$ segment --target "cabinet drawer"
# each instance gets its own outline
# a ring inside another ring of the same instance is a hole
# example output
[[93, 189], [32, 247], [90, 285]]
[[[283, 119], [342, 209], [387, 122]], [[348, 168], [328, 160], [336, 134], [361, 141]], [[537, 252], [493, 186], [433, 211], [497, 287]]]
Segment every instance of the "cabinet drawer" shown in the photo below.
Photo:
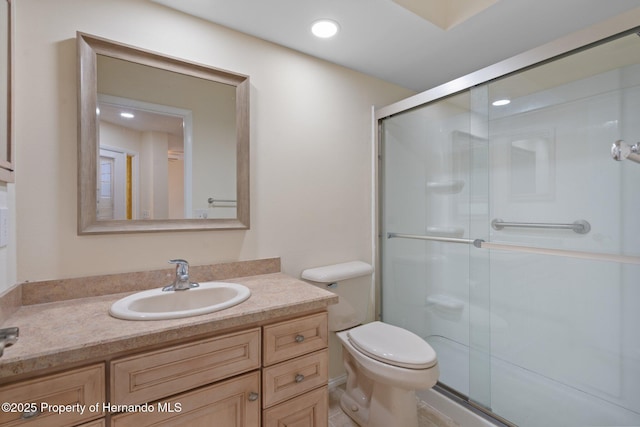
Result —
[[259, 371], [251, 373], [224, 381], [215, 385], [201, 388], [197, 390], [179, 395], [154, 404], [154, 411], [145, 413], [139, 412], [122, 413], [111, 418], [111, 427], [139, 427], [165, 425], [173, 427], [206, 427], [213, 426], [236, 427], [258, 427], [260, 423], [260, 384]]
[[[0, 411], [0, 427], [27, 426], [59, 427], [76, 425], [103, 416], [102, 404], [105, 400], [105, 368], [103, 364], [99, 364], [55, 374], [0, 387], [0, 402], [6, 402], [18, 404], [29, 403], [42, 412], [35, 412], [31, 418], [23, 419], [23, 412]], [[51, 412], [53, 405], [70, 405], [68, 412], [63, 413]], [[88, 408], [97, 403], [98, 407], [92, 411]]]
[[328, 351], [327, 349], [304, 356], [263, 369], [263, 404], [265, 408], [276, 404], [312, 389], [327, 384], [328, 378]]
[[88, 424], [83, 424], [80, 426], [78, 427], [105, 427], [105, 421], [104, 419], [100, 419], [92, 422], [86, 423]]
[[111, 362], [111, 404], [131, 404], [149, 402], [258, 368], [260, 367], [260, 328], [231, 334], [125, 358]]
[[326, 386], [315, 390], [281, 404], [265, 410], [263, 414], [263, 427], [269, 427], [293, 426], [300, 427], [326, 427], [328, 424], [328, 391]]
[[328, 325], [326, 312], [314, 315], [308, 316], [293, 320], [265, 326], [263, 330], [264, 340], [264, 365], [267, 366], [311, 352], [326, 348], [328, 344]]

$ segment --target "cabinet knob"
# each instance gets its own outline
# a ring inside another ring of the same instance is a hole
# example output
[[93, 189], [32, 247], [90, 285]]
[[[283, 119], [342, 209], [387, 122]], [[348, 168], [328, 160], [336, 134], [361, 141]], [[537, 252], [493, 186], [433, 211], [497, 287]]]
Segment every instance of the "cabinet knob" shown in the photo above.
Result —
[[23, 412], [21, 418], [26, 420], [29, 419], [34, 418], [40, 415], [40, 413], [41, 413], [39, 409], [34, 409], [32, 410], [28, 410]]
[[302, 382], [305, 378], [305, 376], [301, 374], [297, 374], [295, 377], [295, 382], [298, 383]]
[[306, 338], [302, 335], [298, 335], [295, 337], [295, 341], [298, 343], [302, 343], [305, 339]]
[[258, 399], [259, 395], [258, 393], [254, 392], [250, 392], [248, 396], [248, 400], [251, 401], [256, 401]]

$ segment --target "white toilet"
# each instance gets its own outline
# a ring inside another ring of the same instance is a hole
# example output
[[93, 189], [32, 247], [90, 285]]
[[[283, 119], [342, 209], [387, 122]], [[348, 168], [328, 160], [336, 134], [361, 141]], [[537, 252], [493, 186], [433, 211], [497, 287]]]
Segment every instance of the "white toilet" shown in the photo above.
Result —
[[359, 425], [365, 427], [418, 427], [415, 390], [431, 388], [437, 383], [439, 372], [435, 351], [422, 338], [407, 330], [377, 321], [362, 325], [368, 305], [371, 284], [367, 277], [373, 273], [373, 267], [365, 262], [356, 261], [304, 270], [301, 278], [340, 295], [339, 303], [329, 306], [329, 330], [335, 332], [343, 347], [343, 358], [347, 376], [346, 390], [341, 399], [341, 408]]

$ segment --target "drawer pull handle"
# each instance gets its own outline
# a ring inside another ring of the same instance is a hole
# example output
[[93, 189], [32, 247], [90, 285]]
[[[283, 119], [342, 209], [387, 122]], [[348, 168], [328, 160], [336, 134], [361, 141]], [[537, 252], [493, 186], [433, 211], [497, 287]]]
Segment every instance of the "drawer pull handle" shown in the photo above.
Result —
[[254, 392], [250, 392], [248, 398], [249, 401], [256, 401], [258, 399], [259, 395], [258, 393]]
[[27, 420], [25, 419], [29, 419], [34, 418], [40, 415], [40, 410], [36, 408], [36, 409], [23, 412], [21, 418]]
[[305, 378], [305, 376], [301, 374], [297, 374], [295, 377], [295, 382], [298, 383], [302, 382]]
[[298, 343], [302, 343], [305, 339], [306, 338], [302, 335], [298, 335], [295, 337], [295, 341]]

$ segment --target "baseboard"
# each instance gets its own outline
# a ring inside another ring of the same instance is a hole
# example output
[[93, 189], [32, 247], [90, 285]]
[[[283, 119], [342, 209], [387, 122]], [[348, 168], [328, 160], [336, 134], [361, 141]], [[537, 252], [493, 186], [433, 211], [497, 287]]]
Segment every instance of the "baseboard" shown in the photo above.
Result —
[[346, 373], [335, 378], [331, 378], [328, 382], [328, 386], [329, 390], [332, 390], [346, 383], [347, 376]]

